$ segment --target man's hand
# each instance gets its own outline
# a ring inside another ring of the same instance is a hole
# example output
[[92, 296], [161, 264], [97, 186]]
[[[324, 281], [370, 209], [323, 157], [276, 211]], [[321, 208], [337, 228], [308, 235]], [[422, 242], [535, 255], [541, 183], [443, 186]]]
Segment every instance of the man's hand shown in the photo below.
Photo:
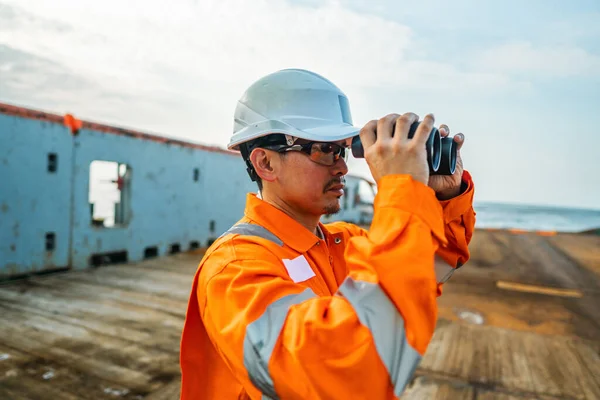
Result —
[[[463, 133], [456, 134], [453, 139], [457, 144], [457, 154], [456, 169], [453, 175], [430, 175], [428, 184], [436, 193], [439, 200], [447, 200], [459, 195], [461, 191], [462, 177], [464, 169], [460, 151], [465, 139]], [[449, 135], [450, 131], [447, 125], [443, 124], [438, 128], [442, 137], [446, 137]]]
[[434, 115], [428, 114], [419, 126], [412, 139], [408, 139], [408, 134], [411, 124], [419, 120], [415, 113], [406, 113], [401, 116], [397, 114], [390, 114], [378, 120], [369, 121], [360, 131], [360, 138], [364, 148], [365, 159], [376, 182], [386, 175], [403, 174], [411, 175], [416, 180], [427, 185], [429, 178], [429, 169], [426, 152], [426, 142], [434, 123]]

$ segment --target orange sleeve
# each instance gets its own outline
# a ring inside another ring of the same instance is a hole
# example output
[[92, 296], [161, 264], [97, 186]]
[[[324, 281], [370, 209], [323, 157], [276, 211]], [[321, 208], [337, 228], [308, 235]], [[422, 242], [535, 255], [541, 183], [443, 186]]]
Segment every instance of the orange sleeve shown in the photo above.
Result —
[[[440, 201], [443, 210], [445, 233], [448, 244], [439, 248], [436, 254], [439, 256], [438, 261], [445, 263], [448, 270], [453, 269], [448, 276], [467, 262], [470, 257], [469, 245], [471, 241], [475, 227], [476, 218], [476, 214], [473, 207], [474, 189], [474, 185], [473, 180], [469, 172], [465, 170], [463, 174], [463, 184], [465, 188], [462, 193], [458, 196], [449, 200]], [[438, 296], [441, 295], [443, 282], [438, 282]], [[446, 275], [440, 269], [438, 264], [437, 269], [438, 275]]]
[[393, 399], [400, 395], [411, 378], [432, 337], [437, 318], [436, 281], [433, 265], [435, 253], [441, 243], [445, 243], [442, 208], [431, 189], [405, 175], [382, 177], [376, 198], [373, 222], [368, 234], [351, 237], [345, 251], [349, 274], [334, 296], [316, 296], [311, 289], [291, 281], [281, 260], [272, 252], [253, 243], [251, 238], [237, 237], [232, 240], [237, 244], [217, 249], [205, 262], [199, 277], [197, 293], [201, 314], [209, 336], [225, 361], [253, 399], [260, 399], [260, 392], [272, 398], [299, 399], [338, 398], [368, 398]]
[[[454, 271], [466, 263], [470, 259], [469, 245], [475, 228], [476, 214], [473, 208], [474, 186], [473, 180], [469, 172], [464, 170], [462, 180], [464, 188], [460, 195], [452, 199], [439, 202], [443, 210], [444, 234], [448, 243], [439, 247], [436, 253], [436, 278], [438, 282], [438, 296], [441, 295], [443, 282], [450, 277]], [[356, 225], [341, 221], [336, 221], [326, 224], [345, 231], [350, 236], [368, 236], [368, 231]]]
[[[469, 246], [475, 228], [476, 214], [473, 207], [474, 187], [473, 180], [469, 172], [465, 170], [463, 174], [463, 184], [465, 188], [459, 196], [449, 200], [440, 201], [443, 210], [444, 230], [445, 236], [448, 241], [447, 246], [441, 246], [436, 253], [443, 258], [447, 263], [457, 268], [465, 264], [470, 258]], [[364, 236], [368, 235], [368, 231], [356, 225], [341, 221], [335, 221], [326, 225], [343, 229], [351, 236]]]

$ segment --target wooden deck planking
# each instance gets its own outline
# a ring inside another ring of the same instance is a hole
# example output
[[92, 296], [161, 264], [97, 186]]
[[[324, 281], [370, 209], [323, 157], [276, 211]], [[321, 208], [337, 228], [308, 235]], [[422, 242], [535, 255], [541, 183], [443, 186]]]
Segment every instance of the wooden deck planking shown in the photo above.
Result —
[[401, 397], [401, 400], [425, 400], [467, 399], [472, 400], [474, 397], [474, 388], [468, 385], [454, 384], [452, 382], [435, 380], [430, 379], [425, 376], [419, 376], [413, 380]]
[[[97, 334], [79, 326], [61, 323], [53, 319], [36, 315], [23, 318], [21, 313], [3, 308], [2, 312], [6, 319], [0, 327], [0, 335], [7, 346], [22, 350], [39, 357], [51, 359], [61, 359], [73, 363], [86, 372], [106, 380], [143, 386], [149, 382], [151, 378], [149, 374], [143, 370], [148, 368], [151, 361], [158, 357], [155, 351], [148, 349], [142, 349], [138, 346], [132, 345], [124, 340]], [[130, 361], [128, 367], [123, 366], [130, 360]]]
[[[589, 235], [575, 235], [580, 239], [574, 239], [572, 234], [561, 234], [551, 237], [540, 236], [533, 233], [521, 234], [513, 234], [501, 231], [477, 231], [473, 238], [470, 248], [472, 257], [469, 264], [473, 276], [479, 276], [487, 280], [506, 280], [515, 279], [522, 283], [544, 285], [554, 287], [569, 288], [600, 292], [599, 276], [590, 271], [592, 267], [586, 268], [584, 264], [591, 263], [596, 267], [595, 260], [600, 259], [600, 238]], [[568, 252], [564, 252], [563, 248], [569, 248]]]
[[143, 399], [148, 400], [174, 400], [179, 399], [180, 391], [180, 383], [178, 379], [163, 386], [163, 387]]
[[[597, 279], [600, 279], [600, 235], [562, 235], [558, 237], [549, 238], [549, 242], [555, 247], [587, 269], [597, 275]], [[590, 251], [590, 249], [595, 249], [595, 251]]]
[[[544, 333], [553, 333], [578, 336], [589, 339], [597, 339], [600, 334], [600, 276], [584, 266], [581, 257], [594, 258], [600, 253], [597, 236], [562, 234], [546, 237], [533, 234], [515, 234], [498, 231], [477, 231], [471, 244], [472, 258], [466, 267], [456, 272], [444, 289], [444, 295], [440, 300], [440, 316], [454, 320], [457, 306], [477, 311], [484, 315], [488, 324]], [[543, 286], [552, 289], [575, 289], [583, 294], [583, 298], [562, 298], [553, 296], [512, 292], [508, 290], [500, 290], [496, 284], [497, 280]], [[555, 243], [562, 243], [563, 238], [570, 247], [570, 255], [561, 250]]]
[[[127, 264], [133, 268], [138, 267], [145, 270], [150, 269], [155, 269], [161, 271], [167, 270], [171, 272], [182, 274], [186, 276], [193, 275], [197, 268], [203, 256], [203, 251], [196, 250], [191, 252], [177, 254], [166, 258], [164, 257], [145, 260], [143, 262], [135, 263], [131, 263]], [[193, 262], [190, 262], [190, 258], [192, 258]]]
[[[402, 398], [507, 400], [533, 398], [553, 400], [600, 398], [600, 337], [598, 301], [598, 276], [581, 267], [579, 257], [595, 250], [577, 248], [577, 242], [570, 243], [569, 253], [554, 245], [561, 235], [551, 238], [495, 232], [477, 232], [473, 248], [473, 262], [455, 274], [439, 301], [441, 318], [433, 340], [417, 372], [418, 376]], [[45, 276], [0, 286], [0, 311], [7, 322], [0, 325], [0, 355], [5, 352], [12, 357], [0, 362], [0, 397], [69, 399], [106, 398], [165, 400], [179, 398], [179, 343], [192, 277], [202, 254], [184, 254], [132, 264], [101, 267], [96, 269]], [[504, 291], [495, 287], [495, 279], [580, 288], [585, 287], [583, 299], [553, 297], [548, 295]], [[458, 317], [459, 310], [472, 310], [482, 314], [484, 325], [469, 324]], [[49, 380], [42, 379], [44, 368], [51, 368], [55, 375]], [[548, 253], [549, 257], [534, 256], [539, 250]], [[584, 246], [596, 242], [582, 241]]]
[[44, 399], [69, 400], [80, 400], [81, 396], [59, 390], [50, 382], [44, 382], [44, 384], [40, 384], [37, 379], [31, 378], [27, 376], [22, 376], [17, 380], [0, 380], [0, 398], [4, 399], [17, 400]]
[[[153, 293], [148, 291], [136, 291], [125, 288], [114, 287], [104, 284], [100, 279], [90, 280], [81, 274], [77, 276], [71, 276], [60, 279], [52, 276], [52, 280], [43, 278], [36, 280], [34, 284], [23, 287], [9, 288], [5, 291], [12, 296], [21, 296], [29, 299], [33, 302], [37, 301], [50, 300], [57, 302], [60, 306], [73, 311], [104, 313], [112, 316], [117, 312], [124, 316], [135, 316], [136, 312], [143, 315], [147, 313], [148, 307], [157, 311], [151, 315], [159, 314], [163, 317], [170, 316], [177, 319], [186, 314], [181, 309], [181, 305], [187, 303], [187, 296], [178, 299]], [[163, 291], [169, 289], [162, 284]], [[74, 300], [78, 304], [71, 304]], [[107, 270], [106, 275], [112, 272]]]
[[[132, 328], [154, 333], [162, 331], [169, 332], [174, 327], [181, 327], [184, 313], [175, 314], [162, 309], [158, 310], [151, 304], [142, 304], [141, 300], [133, 293], [136, 302], [128, 301], [128, 295], [121, 293], [119, 297], [106, 295], [105, 289], [98, 291], [80, 291], [76, 289], [79, 284], [71, 284], [66, 293], [37, 288], [23, 293], [10, 290], [0, 291], [0, 298], [6, 307], [19, 307], [23, 309], [28, 309], [32, 313], [46, 313], [55, 318], [70, 318], [79, 322], [98, 325], [98, 329], [117, 330], [125, 328]], [[185, 308], [185, 303], [181, 302], [178, 307]]]
[[[149, 393], [162, 386], [163, 382], [173, 380], [179, 375], [178, 356], [178, 345], [185, 312], [186, 301], [176, 301], [154, 293], [167, 291], [180, 292], [181, 279], [167, 279], [163, 275], [159, 285], [151, 281], [157, 279], [157, 273], [143, 274], [139, 272], [133, 276], [134, 270], [126, 270], [130, 266], [115, 266], [102, 269], [35, 278], [26, 283], [19, 283], [3, 287], [0, 291], [0, 308], [11, 323], [0, 326], [0, 333], [4, 342], [15, 348], [22, 348], [39, 357], [52, 360], [56, 359], [72, 367], [68, 375], [83, 375], [95, 381], [106, 382], [102, 387], [95, 385], [95, 395], [89, 398], [99, 398], [97, 392], [102, 388], [109, 391], [106, 398], [114, 398], [110, 391], [127, 389], [129, 393]], [[149, 284], [143, 285], [141, 291], [115, 289], [112, 284], [117, 276], [124, 282], [150, 280]], [[1, 386], [18, 387], [19, 383], [10, 379]], [[54, 387], [62, 385], [60, 381], [53, 381]], [[109, 280], [102, 277], [107, 274], [112, 274]], [[186, 287], [191, 283], [188, 275]]]
[[77, 282], [92, 283], [96, 285], [112, 288], [122, 289], [136, 293], [150, 293], [154, 295], [169, 298], [174, 300], [187, 301], [189, 297], [189, 293], [191, 286], [190, 277], [169, 276], [168, 272], [163, 272], [147, 271], [143, 272], [135, 271], [127, 271], [127, 268], [105, 267], [110, 268], [110, 272], [102, 270], [83, 271], [71, 274], [65, 274], [63, 279]]
[[[545, 395], [557, 398], [590, 399], [600, 398], [600, 360], [595, 346], [588, 341], [556, 335], [542, 335], [487, 326], [472, 325], [464, 323], [440, 323], [419, 369], [423, 373], [434, 373], [469, 383], [493, 387], [510, 394]], [[587, 355], [582, 359], [581, 354]]]
[[20, 313], [25, 313], [51, 320], [64, 325], [82, 328], [88, 332], [109, 337], [113, 337], [134, 344], [142, 345], [149, 348], [155, 348], [161, 350], [172, 351], [172, 341], [177, 339], [178, 335], [172, 333], [173, 327], [178, 328], [180, 324], [167, 326], [157, 323], [113, 319], [111, 320], [91, 318], [87, 315], [80, 317], [59, 314], [55, 307], [49, 306], [45, 310], [41, 310], [22, 304], [4, 304], [4, 308]]
[[[130, 290], [100, 285], [93, 282], [87, 282], [77, 278], [67, 279], [44, 277], [46, 278], [33, 281], [35, 286], [42, 287], [49, 292], [55, 293], [60, 298], [70, 298], [84, 300], [93, 300], [96, 306], [100, 300], [103, 304], [111, 304], [120, 307], [138, 306], [144, 309], [151, 309], [155, 311], [170, 315], [178, 319], [185, 316], [185, 305], [188, 302], [181, 299], [173, 299], [146, 292], [135, 292]], [[25, 288], [17, 290], [34, 290]]]
[[90, 375], [83, 373], [63, 364], [58, 363], [53, 360], [21, 352], [5, 345], [0, 345], [0, 354], [6, 354], [9, 358], [0, 362], [0, 399], [112, 399], [116, 397], [104, 391], [117, 390], [124, 390], [111, 382], [97, 379], [91, 379]]

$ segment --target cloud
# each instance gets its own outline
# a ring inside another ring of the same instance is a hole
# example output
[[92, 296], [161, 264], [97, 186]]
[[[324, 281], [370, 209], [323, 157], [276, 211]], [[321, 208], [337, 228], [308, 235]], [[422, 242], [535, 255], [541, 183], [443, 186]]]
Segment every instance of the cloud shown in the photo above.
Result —
[[[232, 126], [231, 119], [236, 100], [250, 83], [262, 75], [282, 68], [295, 67], [311, 69], [328, 77], [345, 90], [360, 95], [379, 87], [395, 93], [410, 89], [434, 93], [501, 92], [523, 89], [523, 84], [497, 72], [461, 70], [442, 60], [428, 59], [422, 49], [415, 49], [415, 33], [405, 25], [379, 16], [357, 12], [342, 7], [336, 2], [327, 2], [318, 7], [297, 5], [275, 0], [186, 1], [171, 4], [156, 0], [86, 2], [29, 0], [5, 0], [0, 7], [0, 42], [34, 59], [45, 60], [26, 75], [14, 68], [7, 71], [8, 80], [21, 82], [10, 92], [20, 97], [43, 91], [34, 76], [55, 76], [54, 70], [61, 68], [60, 76], [76, 76], [82, 83], [69, 89], [69, 93], [59, 93], [55, 85], [45, 96], [58, 95], [61, 101], [52, 103], [49, 98], [45, 105], [59, 108], [68, 103], [68, 96], [77, 100], [79, 108], [72, 110], [90, 118], [158, 131], [191, 140], [224, 145]], [[413, 59], [415, 54], [423, 55], [420, 59]]]
[[455, 85], [504, 87], [509, 82], [500, 74], [460, 72], [444, 62], [411, 59], [410, 52], [414, 34], [407, 26], [377, 16], [362, 14], [343, 8], [333, 1], [316, 8], [293, 5], [272, 0], [179, 2], [172, 5], [159, 1], [134, 1], [74, 2], [59, 0], [49, 3], [39, 0], [10, 1], [26, 9], [31, 17], [7, 34], [0, 34], [0, 41], [32, 54], [62, 62], [71, 69], [102, 83], [121, 86], [124, 91], [129, 90], [141, 93], [158, 89], [167, 90], [173, 86], [190, 89], [197, 81], [214, 81], [245, 84], [268, 72], [292, 66], [313, 69], [342, 82], [359, 82], [364, 86], [400, 85], [437, 87]]
[[543, 77], [596, 76], [600, 75], [600, 57], [589, 53], [584, 49], [566, 45], [535, 47], [530, 42], [514, 42], [492, 48], [484, 52], [479, 60], [478, 67], [486, 70], [503, 73], [518, 74], [527, 74]]
[[72, 73], [60, 64], [50, 60], [0, 44], [0, 72], [11, 79], [0, 79], [0, 92], [3, 97], [19, 97], [31, 101], [32, 97], [39, 101], [53, 101], [60, 102], [69, 98], [71, 90], [90, 90], [92, 85], [84, 79]]
[[[405, 27], [373, 17], [365, 17], [345, 10], [333, 4], [320, 8], [299, 7], [266, 0], [217, 2], [218, 1], [182, 2], [170, 6], [158, 1], [118, 3], [114, 1], [98, 2], [85, 5], [58, 0], [50, 7], [43, 2], [26, 0], [15, 3], [28, 9], [32, 18], [10, 33], [0, 36], [0, 40], [25, 51], [51, 59], [59, 59], [72, 68], [99, 79], [115, 80], [127, 89], [166, 87], [177, 73], [191, 80], [216, 80], [224, 82], [247, 82], [268, 71], [286, 67], [302, 65], [323, 70], [337, 70], [354, 77], [365, 66], [371, 64], [374, 55], [385, 55], [378, 63], [383, 67], [389, 67], [400, 60], [409, 41], [410, 31]], [[63, 31], [46, 29], [51, 24], [67, 24], [71, 29]]]
[[[214, 0], [142, 1], [0, 0], [0, 100], [62, 113], [71, 111], [78, 117], [208, 144], [226, 145], [233, 126], [232, 116], [236, 101], [249, 84], [262, 75], [282, 68], [295, 67], [311, 69], [336, 82], [349, 96], [356, 125], [389, 112], [434, 112], [440, 121], [467, 134], [468, 146], [463, 150], [472, 171], [489, 185], [480, 185], [479, 196], [515, 198], [530, 190], [530, 182], [540, 182], [537, 157], [546, 157], [552, 148], [563, 152], [564, 143], [555, 138], [570, 136], [572, 131], [584, 133], [578, 138], [594, 145], [597, 140], [585, 126], [585, 121], [554, 122], [542, 130], [538, 126], [554, 114], [593, 110], [598, 98], [590, 79], [598, 70], [597, 27], [589, 25], [594, 19], [582, 20], [558, 11], [548, 11], [541, 30], [521, 15], [516, 24], [512, 7], [489, 5], [476, 9], [462, 1], [442, 9], [430, 3], [400, 10], [396, 1], [383, 4], [351, 0], [343, 7], [339, 1], [291, 0], [218, 1]], [[593, 181], [589, 167], [578, 160], [594, 158], [575, 155], [564, 166], [556, 164], [553, 171], [544, 170], [544, 176], [560, 182], [574, 175]], [[539, 195], [569, 203], [592, 197], [566, 192], [548, 180]], [[509, 164], [500, 168], [488, 149], [512, 156]], [[368, 172], [364, 161], [352, 160], [354, 172]], [[549, 85], [554, 77], [565, 78], [561, 85]], [[545, 149], [538, 151], [542, 133]], [[495, 174], [501, 170], [510, 180]], [[580, 151], [597, 148], [591, 145]], [[551, 29], [555, 36], [545, 34]]]
[[[0, 73], [10, 79], [0, 79], [0, 101], [36, 108], [57, 113], [75, 112], [77, 114], [86, 116], [93, 120], [101, 120], [105, 118], [114, 121], [119, 121], [127, 125], [127, 118], [120, 118], [117, 110], [142, 111], [157, 111], [155, 101], [147, 103], [142, 99], [137, 99], [134, 95], [112, 90], [97, 84], [93, 81], [70, 70], [61, 64], [45, 58], [0, 44]], [[127, 117], [124, 112], [121, 117]]]

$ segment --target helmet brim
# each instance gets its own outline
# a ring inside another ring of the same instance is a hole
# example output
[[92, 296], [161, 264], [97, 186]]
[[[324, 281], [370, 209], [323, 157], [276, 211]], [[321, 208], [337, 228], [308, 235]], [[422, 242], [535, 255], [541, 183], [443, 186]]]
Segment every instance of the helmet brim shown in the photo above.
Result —
[[322, 126], [306, 129], [298, 129], [284, 123], [271, 121], [265, 121], [267, 126], [258, 127], [263, 124], [255, 124], [254, 126], [245, 128], [254, 131], [249, 135], [243, 130], [239, 132], [236, 136], [241, 139], [238, 143], [234, 137], [228, 146], [229, 150], [239, 151], [239, 144], [251, 140], [271, 134], [283, 134], [310, 141], [327, 142], [334, 142], [348, 139], [358, 135], [361, 128], [349, 124], [329, 125]]
[[324, 126], [302, 130], [305, 136], [297, 136], [303, 139], [326, 142], [330, 142], [348, 139], [358, 135], [361, 128], [347, 124], [340, 124], [342, 125]]

